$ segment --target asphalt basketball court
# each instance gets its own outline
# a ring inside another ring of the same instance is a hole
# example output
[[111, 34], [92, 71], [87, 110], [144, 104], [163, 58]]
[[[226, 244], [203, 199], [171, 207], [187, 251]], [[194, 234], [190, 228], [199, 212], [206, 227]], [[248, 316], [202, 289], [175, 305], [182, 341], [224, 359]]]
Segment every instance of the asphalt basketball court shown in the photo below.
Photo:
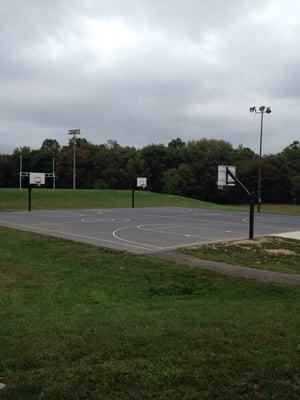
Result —
[[[151, 253], [169, 250], [180, 247], [195, 246], [207, 243], [229, 240], [248, 238], [249, 226], [249, 212], [233, 212], [202, 209], [195, 209], [175, 207], [164, 208], [142, 208], [65, 210], [59, 211], [3, 212], [0, 213], [0, 225], [62, 238], [78, 241], [120, 250], [125, 250], [136, 253]], [[255, 217], [255, 236], [300, 231], [300, 216], [288, 216], [259, 213]]]

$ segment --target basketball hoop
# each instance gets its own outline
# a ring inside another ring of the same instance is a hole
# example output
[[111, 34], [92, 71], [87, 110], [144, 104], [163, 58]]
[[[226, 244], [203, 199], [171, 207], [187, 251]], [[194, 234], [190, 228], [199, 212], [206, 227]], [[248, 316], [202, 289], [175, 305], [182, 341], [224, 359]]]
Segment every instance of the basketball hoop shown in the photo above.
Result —
[[138, 177], [137, 180], [136, 186], [139, 187], [141, 187], [142, 189], [146, 189], [145, 188], [147, 185], [147, 178], [143, 177]]
[[228, 173], [228, 169], [235, 177], [236, 173], [236, 167], [234, 166], [219, 165], [218, 168], [218, 176], [217, 185], [219, 190], [223, 190], [223, 187], [226, 186], [233, 186], [235, 185], [235, 181], [232, 178]]
[[45, 184], [45, 173], [34, 172], [30, 172], [29, 175], [29, 181], [30, 185], [35, 185], [39, 187]]
[[41, 177], [37, 176], [39, 177], [34, 177], [34, 184], [38, 185], [36, 186], [41, 186], [42, 180], [41, 182]]

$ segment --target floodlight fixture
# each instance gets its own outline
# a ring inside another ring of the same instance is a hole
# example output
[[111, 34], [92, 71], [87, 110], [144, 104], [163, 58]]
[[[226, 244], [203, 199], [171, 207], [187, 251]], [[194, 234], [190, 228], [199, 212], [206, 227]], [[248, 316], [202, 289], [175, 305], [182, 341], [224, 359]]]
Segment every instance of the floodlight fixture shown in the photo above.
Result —
[[69, 131], [68, 129], [68, 134], [71, 135], [76, 135], [80, 134], [80, 129], [70, 129]]
[[269, 114], [271, 113], [271, 109], [268, 105], [268, 107], [262, 106], [259, 107], [259, 111], [258, 112], [256, 106], [253, 106], [249, 108], [249, 111], [252, 113], [258, 114], [265, 113]]

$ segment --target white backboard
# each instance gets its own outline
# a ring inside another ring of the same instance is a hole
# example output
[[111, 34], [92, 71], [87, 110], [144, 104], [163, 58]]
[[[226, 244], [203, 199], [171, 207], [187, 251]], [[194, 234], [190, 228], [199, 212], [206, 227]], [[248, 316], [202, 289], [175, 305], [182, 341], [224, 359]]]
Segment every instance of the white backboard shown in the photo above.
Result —
[[137, 177], [137, 187], [141, 187], [145, 188], [147, 185], [147, 178], [145, 177]]
[[235, 183], [231, 176], [229, 176], [226, 172], [227, 167], [234, 176], [236, 175], [236, 167], [234, 166], [219, 165], [218, 168], [218, 179], [217, 184], [219, 187], [226, 186], [234, 186], [235, 184]]
[[45, 183], [45, 173], [31, 172], [30, 171], [29, 178], [29, 183], [35, 185], [44, 185]]

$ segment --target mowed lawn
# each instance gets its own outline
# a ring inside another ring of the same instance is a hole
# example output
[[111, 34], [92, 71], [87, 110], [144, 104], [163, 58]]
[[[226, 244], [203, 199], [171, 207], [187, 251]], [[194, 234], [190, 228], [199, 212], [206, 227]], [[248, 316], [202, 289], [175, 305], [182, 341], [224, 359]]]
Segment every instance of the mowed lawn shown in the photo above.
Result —
[[300, 204], [270, 204], [266, 203], [268, 204], [262, 204], [261, 207], [261, 212], [280, 214], [295, 215], [300, 215]]
[[[32, 209], [44, 209], [48, 210], [59, 209], [100, 208], [131, 207], [132, 194], [131, 190], [99, 190], [79, 189], [75, 190], [67, 189], [60, 189], [54, 190], [50, 189], [34, 188], [32, 191]], [[170, 206], [200, 208], [226, 208], [226, 207], [211, 203], [180, 196], [155, 193], [142, 190], [136, 190], [135, 195], [135, 207], [159, 207]], [[26, 210], [28, 205], [28, 193], [27, 189], [10, 189], [0, 188], [0, 211], [15, 210]]]
[[6, 385], [0, 392], [0, 399], [20, 400], [35, 399], [59, 400], [108, 399], [148, 400], [153, 399], [187, 400], [272, 399], [285, 400], [299, 399], [299, 354], [297, 350], [299, 335], [299, 288], [234, 279], [194, 268], [172, 264], [147, 257], [114, 251], [0, 227], [0, 382]]
[[[131, 190], [115, 190], [79, 189], [75, 190], [67, 189], [54, 189], [35, 188], [32, 192], [32, 210], [42, 210], [93, 208], [102, 208], [131, 207]], [[181, 196], [156, 193], [138, 189], [135, 193], [135, 207], [179, 207], [202, 208], [227, 210], [248, 211], [248, 205], [222, 205]], [[27, 210], [28, 204], [28, 193], [27, 189], [14, 189], [0, 188], [0, 211]], [[262, 204], [262, 211], [283, 214], [300, 215], [300, 205], [290, 205]]]

